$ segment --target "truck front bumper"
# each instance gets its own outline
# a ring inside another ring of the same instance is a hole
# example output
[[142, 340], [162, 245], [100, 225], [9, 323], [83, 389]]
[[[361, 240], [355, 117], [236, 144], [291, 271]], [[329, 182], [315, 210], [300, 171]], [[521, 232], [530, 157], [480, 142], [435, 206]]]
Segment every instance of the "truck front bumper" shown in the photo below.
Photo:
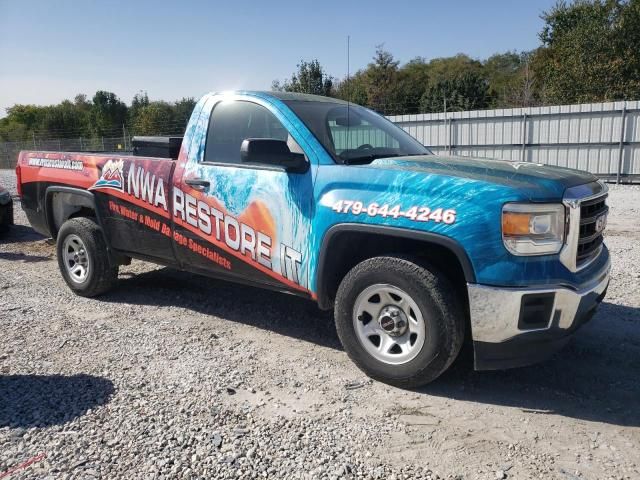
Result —
[[569, 340], [572, 333], [591, 318], [604, 297], [609, 283], [610, 264], [608, 260], [605, 266], [588, 285], [576, 290], [562, 286], [552, 286], [540, 288], [517, 288], [495, 287], [476, 284], [468, 284], [470, 315], [474, 351], [475, 369], [480, 370], [502, 369], [528, 365], [544, 360], [562, 348]]

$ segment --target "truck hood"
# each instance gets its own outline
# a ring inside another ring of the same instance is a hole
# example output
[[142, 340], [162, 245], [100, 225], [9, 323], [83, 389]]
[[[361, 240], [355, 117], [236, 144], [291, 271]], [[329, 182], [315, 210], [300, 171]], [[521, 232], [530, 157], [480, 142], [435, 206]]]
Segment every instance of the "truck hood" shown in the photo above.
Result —
[[423, 156], [397, 157], [376, 160], [369, 165], [375, 167], [404, 170], [429, 174], [462, 178], [514, 188], [519, 190], [531, 199], [560, 199], [567, 188], [596, 181], [597, 177], [587, 172], [565, 168], [525, 162], [516, 162], [469, 157], [425, 155]]

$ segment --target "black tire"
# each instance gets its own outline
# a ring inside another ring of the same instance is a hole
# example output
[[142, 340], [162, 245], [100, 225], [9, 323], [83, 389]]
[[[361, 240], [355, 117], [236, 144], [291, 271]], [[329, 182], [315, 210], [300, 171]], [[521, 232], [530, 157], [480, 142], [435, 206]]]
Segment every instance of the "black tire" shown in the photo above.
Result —
[[[354, 267], [344, 278], [339, 287], [335, 304], [335, 320], [338, 335], [347, 354], [357, 366], [372, 378], [401, 388], [412, 388], [424, 385], [434, 380], [444, 372], [456, 358], [462, 346], [464, 338], [465, 322], [462, 308], [447, 277], [429, 266], [421, 266], [410, 259], [397, 257], [386, 256], [367, 259]], [[376, 358], [365, 349], [355, 330], [353, 317], [355, 304], [358, 297], [366, 288], [378, 284], [386, 284], [394, 286], [409, 295], [421, 312], [427, 332], [424, 343], [415, 357], [405, 363], [394, 365], [382, 361]]]
[[[114, 265], [110, 262], [106, 244], [101, 229], [93, 219], [84, 217], [78, 217], [66, 221], [59, 230], [57, 238], [57, 250], [58, 264], [64, 280], [72, 291], [80, 296], [89, 297], [98, 296], [108, 291], [116, 284], [118, 275], [118, 265]], [[71, 236], [76, 236], [81, 240], [88, 258], [86, 278], [81, 281], [73, 278], [65, 262], [65, 252], [63, 252], [65, 240]]]

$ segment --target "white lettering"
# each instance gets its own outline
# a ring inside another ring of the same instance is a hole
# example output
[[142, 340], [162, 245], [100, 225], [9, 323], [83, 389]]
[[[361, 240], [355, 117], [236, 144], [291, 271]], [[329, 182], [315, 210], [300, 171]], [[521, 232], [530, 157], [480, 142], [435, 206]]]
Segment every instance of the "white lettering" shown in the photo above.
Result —
[[151, 204], [153, 204], [153, 197], [152, 199], [156, 179], [155, 175], [150, 176], [149, 172], [145, 172], [141, 167], [138, 170], [139, 179], [138, 177], [138, 182], [142, 184], [141, 187], [141, 196], [142, 200], [146, 201]]
[[154, 205], [157, 207], [161, 205], [166, 212], [168, 209], [166, 199], [164, 186], [164, 182], [160, 179], [156, 185], [155, 198]]
[[262, 265], [272, 270], [271, 251], [271, 238], [261, 232], [258, 232], [257, 239], [257, 261]]
[[223, 213], [215, 208], [211, 208], [210, 214], [214, 217], [215, 227], [216, 234], [215, 235], [217, 240], [221, 240], [221, 232], [220, 223], [222, 222], [223, 218]]
[[[225, 230], [225, 241], [228, 246], [234, 250], [238, 250], [240, 245], [240, 230], [238, 221], [234, 217], [226, 216], [224, 220]], [[230, 227], [233, 227], [233, 239], [231, 233], [230, 235], [231, 229]]]
[[198, 224], [196, 216], [196, 200], [193, 196], [189, 194], [185, 194], [185, 202], [186, 222], [198, 228]]
[[178, 188], [174, 188], [173, 193], [173, 217], [180, 217], [184, 222], [185, 218], [184, 197], [184, 193]]
[[240, 253], [244, 255], [248, 252], [250, 252], [252, 260], [256, 260], [255, 247], [255, 232], [253, 228], [243, 223], [239, 226], [241, 226], [241, 240]]
[[197, 204], [198, 212], [199, 223], [199, 227], [204, 233], [208, 235], [212, 233], [212, 228], [210, 214], [210, 209], [208, 205], [204, 202], [199, 200]]
[[139, 176], [137, 174], [135, 166], [132, 163], [129, 168], [128, 174], [127, 189], [129, 195], [133, 194], [137, 198], [139, 198], [139, 184], [138, 180]]

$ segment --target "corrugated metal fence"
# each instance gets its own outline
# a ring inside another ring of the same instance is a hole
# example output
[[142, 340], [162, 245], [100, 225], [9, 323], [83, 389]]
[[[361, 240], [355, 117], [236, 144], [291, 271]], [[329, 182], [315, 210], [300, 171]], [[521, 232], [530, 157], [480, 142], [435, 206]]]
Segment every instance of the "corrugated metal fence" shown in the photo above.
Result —
[[[459, 112], [388, 116], [391, 120], [438, 154], [463, 155], [556, 165], [590, 171], [603, 178], [626, 181], [640, 178], [640, 101], [620, 102]], [[27, 149], [73, 151], [117, 151], [130, 149], [130, 138], [117, 137], [113, 138], [70, 138], [0, 143], [0, 168], [14, 168], [18, 150]], [[364, 137], [371, 134], [365, 129], [357, 134]], [[371, 138], [377, 144], [382, 140]]]
[[589, 171], [603, 178], [626, 180], [640, 177], [640, 101], [604, 103], [441, 113], [389, 116], [391, 120], [438, 154], [452, 154], [556, 165]]

